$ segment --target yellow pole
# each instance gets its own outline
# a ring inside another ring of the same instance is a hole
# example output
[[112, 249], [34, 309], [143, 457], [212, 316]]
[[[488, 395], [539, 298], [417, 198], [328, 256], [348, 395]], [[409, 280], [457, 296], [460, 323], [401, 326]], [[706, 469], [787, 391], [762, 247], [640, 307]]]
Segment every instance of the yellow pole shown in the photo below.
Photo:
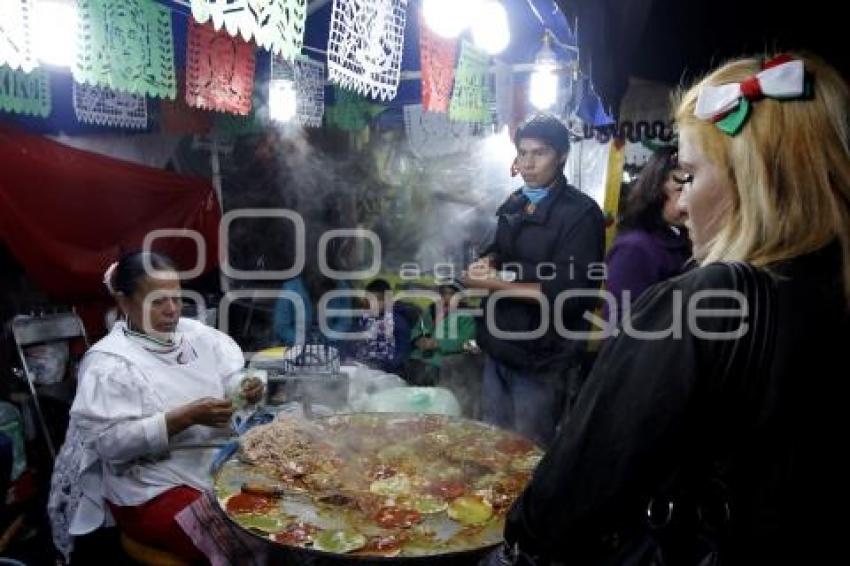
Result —
[[603, 211], [608, 219], [608, 223], [606, 229], [606, 253], [610, 248], [616, 234], [616, 220], [619, 206], [620, 190], [625, 162], [625, 141], [614, 138], [611, 142], [608, 160]]
[[[606, 245], [605, 249], [606, 255], [612, 244], [616, 233], [616, 220], [619, 206], [620, 192], [625, 161], [625, 143], [621, 140], [614, 138], [610, 143], [606, 176], [603, 211], [606, 217]], [[588, 347], [589, 352], [597, 352], [601, 346], [601, 340], [589, 340]], [[597, 316], [602, 317], [602, 307], [595, 312]], [[600, 330], [598, 327], [593, 330]]]

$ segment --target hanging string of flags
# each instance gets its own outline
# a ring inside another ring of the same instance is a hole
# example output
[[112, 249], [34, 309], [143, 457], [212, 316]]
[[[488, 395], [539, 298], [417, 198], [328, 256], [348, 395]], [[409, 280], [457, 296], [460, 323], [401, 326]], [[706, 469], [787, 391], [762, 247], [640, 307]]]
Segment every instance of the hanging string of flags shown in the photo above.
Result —
[[77, 0], [77, 47], [76, 60], [73, 70], [73, 78], [78, 83], [106, 87], [118, 91], [146, 96], [174, 99], [176, 92], [171, 11], [163, 5], [145, 0]]
[[49, 74], [42, 69], [37, 68], [28, 73], [18, 69], [13, 69], [7, 66], [0, 66], [0, 111], [41, 117], [46, 118], [51, 113], [52, 101]]
[[401, 64], [406, 16], [407, 0], [334, 0], [327, 54], [328, 58], [329, 79], [339, 85], [362, 94], [368, 94], [374, 99], [390, 100], [395, 98], [400, 78]]
[[191, 0], [192, 15], [197, 22], [203, 24], [211, 20], [215, 30], [221, 30], [223, 26], [227, 33], [234, 37], [241, 36], [245, 42], [253, 40], [259, 46], [290, 61], [301, 54], [307, 13], [307, 0]]
[[324, 113], [324, 97], [325, 75], [324, 65], [305, 57], [299, 57], [292, 61], [288, 61], [276, 55], [271, 62], [271, 80], [274, 84], [275, 92], [288, 99], [279, 103], [270, 100], [271, 109], [270, 118], [276, 121], [288, 121], [293, 118], [300, 126], [321, 127]]
[[125, 92], [120, 92], [104, 87], [81, 84], [74, 81], [73, 88], [73, 105], [76, 117], [80, 122], [104, 126], [143, 129], [147, 127], [148, 117], [146, 100], [144, 96]]
[[[176, 67], [171, 8], [155, 0], [3, 0], [0, 4], [0, 111], [47, 118], [52, 109], [50, 75], [40, 58], [35, 39], [47, 12], [37, 10], [39, 2], [57, 2], [74, 11], [76, 20], [61, 23], [76, 29], [72, 66], [72, 99], [74, 114], [80, 123], [135, 129], [149, 129], [153, 116], [161, 128], [176, 132], [206, 132], [212, 127], [233, 132], [255, 132], [268, 119], [293, 122], [304, 127], [319, 127], [323, 124], [353, 130], [380, 114], [384, 104], [396, 98], [402, 77], [401, 66], [409, 0], [332, 0], [326, 60], [321, 62], [305, 55], [304, 38], [309, 0], [187, 0], [191, 11], [186, 26], [185, 66]], [[422, 5], [424, 12], [418, 20], [422, 97], [414, 122], [421, 124], [425, 115], [430, 132], [451, 123], [505, 125], [515, 117], [515, 85], [512, 67], [491, 59], [508, 34], [504, 6], [497, 0], [464, 0], [456, 18], [449, 17], [457, 1], [430, 0]], [[255, 79], [257, 47], [271, 52], [270, 78], [263, 92], [258, 94]], [[326, 84], [334, 85], [336, 107], [326, 112]], [[159, 111], [150, 111], [147, 98], [158, 98]], [[470, 29], [472, 41], [457, 37], [462, 29]], [[499, 29], [499, 43], [486, 32]], [[443, 133], [453, 140], [457, 132]]]
[[188, 37], [185, 95], [187, 104], [192, 107], [242, 115], [246, 115], [251, 111], [255, 66], [255, 54], [252, 45], [238, 37], [231, 36], [221, 31], [217, 32], [211, 25], [202, 25], [190, 20], [188, 24]]
[[444, 113], [448, 112], [454, 78], [456, 54], [458, 42], [456, 38], [443, 38], [431, 30], [422, 18], [419, 27], [420, 51], [422, 82], [422, 106], [427, 111]]
[[455, 84], [449, 109], [449, 118], [455, 121], [478, 122], [487, 122], [490, 117], [486, 88], [488, 71], [488, 57], [467, 41], [463, 41], [461, 45], [461, 53], [455, 77]]

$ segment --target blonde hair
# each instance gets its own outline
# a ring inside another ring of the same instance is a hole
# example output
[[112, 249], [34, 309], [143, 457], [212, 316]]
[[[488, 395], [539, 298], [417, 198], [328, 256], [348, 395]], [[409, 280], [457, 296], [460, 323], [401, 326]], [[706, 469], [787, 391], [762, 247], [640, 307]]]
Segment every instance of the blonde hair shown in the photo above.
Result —
[[754, 103], [748, 120], [736, 136], [728, 136], [710, 122], [697, 119], [693, 112], [702, 85], [718, 85], [743, 81], [761, 70], [762, 59], [742, 58], [724, 64], [679, 96], [675, 105], [675, 119], [680, 129], [687, 128], [710, 160], [727, 172], [733, 191], [730, 209], [724, 225], [708, 247], [703, 263], [718, 261], [745, 261], [757, 266], [763, 266], [812, 252], [838, 239], [843, 249], [843, 269], [845, 293], [850, 304], [850, 162], [848, 114], [850, 99], [847, 85], [836, 70], [815, 56], [793, 55], [803, 61], [807, 74], [813, 81], [813, 98], [781, 101], [765, 98]]

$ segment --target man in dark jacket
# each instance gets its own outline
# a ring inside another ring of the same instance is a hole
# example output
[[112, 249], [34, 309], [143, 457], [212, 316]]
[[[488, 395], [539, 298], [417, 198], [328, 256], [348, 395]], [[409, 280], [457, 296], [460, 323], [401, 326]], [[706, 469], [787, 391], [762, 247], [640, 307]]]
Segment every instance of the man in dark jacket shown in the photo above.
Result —
[[567, 183], [563, 171], [569, 148], [569, 132], [559, 119], [551, 115], [537, 115], [526, 122], [516, 131], [517, 166], [526, 184], [508, 198], [497, 211], [498, 225], [494, 241], [485, 249], [483, 257], [469, 267], [465, 285], [492, 292], [484, 305], [485, 315], [478, 333], [479, 342], [486, 355], [482, 399], [482, 416], [485, 421], [515, 430], [544, 445], [551, 441], [562, 412], [568, 374], [576, 372], [585, 343], [567, 339], [568, 331], [579, 332], [588, 328], [584, 313], [597, 305], [592, 293], [600, 285], [592, 280], [591, 264], [602, 262], [604, 251], [604, 217], [596, 202]]

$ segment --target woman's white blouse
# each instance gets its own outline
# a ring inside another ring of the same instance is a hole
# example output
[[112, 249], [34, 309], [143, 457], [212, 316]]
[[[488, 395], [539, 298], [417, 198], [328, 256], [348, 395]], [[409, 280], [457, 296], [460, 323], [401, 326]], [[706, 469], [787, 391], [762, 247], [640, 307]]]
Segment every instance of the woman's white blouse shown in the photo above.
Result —
[[49, 506], [57, 545], [64, 551], [70, 550], [71, 536], [88, 533], [110, 520], [104, 500], [123, 506], [139, 505], [178, 485], [187, 485], [202, 490], [210, 486], [209, 466], [215, 453], [214, 449], [173, 450], [176, 446], [208, 443], [228, 435], [228, 430], [195, 425], [168, 439], [165, 416], [168, 411], [204, 397], [225, 398], [238, 388], [244, 361], [242, 352], [229, 336], [193, 320], [181, 319], [176, 330], [191, 361], [178, 363], [175, 356], [161, 355], [144, 348], [140, 342], [126, 335], [124, 323], [117, 323], [108, 335], [88, 351], [80, 366], [77, 393], [72, 407], [68, 434], [56, 462]]

